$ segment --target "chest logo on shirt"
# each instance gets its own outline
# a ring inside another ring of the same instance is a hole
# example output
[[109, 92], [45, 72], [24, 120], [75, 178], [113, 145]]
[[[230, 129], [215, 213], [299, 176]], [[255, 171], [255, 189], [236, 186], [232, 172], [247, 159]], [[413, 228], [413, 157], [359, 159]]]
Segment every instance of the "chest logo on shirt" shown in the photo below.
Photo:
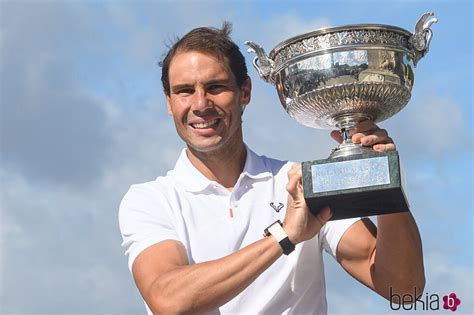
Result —
[[270, 202], [270, 206], [278, 213], [284, 206], [283, 203], [279, 202], [278, 205], [274, 205], [276, 204], [274, 202]]

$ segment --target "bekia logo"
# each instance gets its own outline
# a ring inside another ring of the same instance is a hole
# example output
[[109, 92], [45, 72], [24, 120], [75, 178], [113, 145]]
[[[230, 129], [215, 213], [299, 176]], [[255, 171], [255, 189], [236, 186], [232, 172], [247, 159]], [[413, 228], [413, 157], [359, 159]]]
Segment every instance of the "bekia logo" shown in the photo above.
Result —
[[[425, 311], [432, 310], [440, 310], [440, 296], [437, 294], [430, 294], [427, 292], [419, 296], [415, 287], [412, 294], [399, 294], [393, 291], [393, 290], [390, 286], [390, 308], [393, 310], [400, 310], [402, 309], [407, 311], [414, 310], [421, 310]], [[442, 297], [443, 305], [443, 309], [448, 310], [455, 312], [460, 304], [461, 304], [461, 300], [457, 297], [455, 293], [451, 293]], [[417, 296], [417, 298], [413, 298]]]
[[444, 304], [443, 307], [444, 309], [453, 311], [453, 312], [457, 310], [457, 308], [461, 303], [460, 299], [458, 298], [457, 297], [455, 293], [450, 293], [450, 294], [443, 297]]

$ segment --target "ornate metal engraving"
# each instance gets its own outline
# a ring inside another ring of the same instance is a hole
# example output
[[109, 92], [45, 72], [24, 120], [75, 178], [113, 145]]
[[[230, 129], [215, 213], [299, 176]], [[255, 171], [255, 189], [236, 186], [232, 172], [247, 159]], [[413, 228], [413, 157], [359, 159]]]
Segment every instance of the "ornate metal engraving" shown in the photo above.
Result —
[[374, 30], [354, 29], [354, 30], [334, 32], [319, 36], [313, 36], [287, 46], [277, 51], [270, 52], [270, 58], [275, 61], [275, 69], [277, 69], [286, 62], [291, 59], [309, 53], [316, 53], [320, 51], [351, 45], [392, 46], [404, 50], [409, 51], [408, 42], [410, 34], [402, 34], [391, 31], [379, 30]]

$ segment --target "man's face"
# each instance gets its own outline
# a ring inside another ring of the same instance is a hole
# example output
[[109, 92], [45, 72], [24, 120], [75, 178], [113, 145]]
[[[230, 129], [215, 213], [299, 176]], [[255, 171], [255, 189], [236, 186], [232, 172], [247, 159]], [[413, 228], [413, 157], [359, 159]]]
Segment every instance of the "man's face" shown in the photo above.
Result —
[[242, 141], [241, 124], [241, 118], [242, 106], [249, 104], [251, 85], [250, 80], [246, 81], [240, 89], [237, 85], [234, 75], [224, 60], [220, 60], [216, 57], [195, 51], [178, 52], [173, 58], [170, 64], [169, 73], [170, 95], [166, 97], [168, 112], [173, 116], [177, 131], [180, 136], [191, 148], [201, 152], [210, 152], [222, 148], [226, 145], [235, 145], [238, 141]]

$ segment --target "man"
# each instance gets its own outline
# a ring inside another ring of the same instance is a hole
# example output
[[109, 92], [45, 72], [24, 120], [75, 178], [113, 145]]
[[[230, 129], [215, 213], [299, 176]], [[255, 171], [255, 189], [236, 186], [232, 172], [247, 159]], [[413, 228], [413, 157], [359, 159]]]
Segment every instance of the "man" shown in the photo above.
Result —
[[[187, 146], [172, 171], [152, 182], [132, 186], [122, 201], [120, 209], [120, 227], [133, 276], [151, 314], [186, 314], [203, 313], [226, 314], [325, 314], [327, 310], [322, 255], [323, 248], [337, 259], [341, 266], [355, 278], [387, 299], [390, 291], [404, 294], [422, 293], [424, 285], [424, 273], [420, 237], [411, 213], [392, 214], [378, 217], [378, 230], [369, 219], [353, 219], [330, 221], [331, 211], [327, 206], [316, 217], [309, 212], [303, 197], [300, 165], [259, 156], [246, 147], [243, 140], [241, 116], [251, 97], [251, 83], [242, 54], [229, 37], [230, 25], [224, 22], [223, 29], [198, 28], [191, 31], [173, 45], [162, 63], [162, 80], [169, 114], [173, 116], [176, 130]], [[353, 129], [352, 141], [381, 151], [394, 150], [395, 146], [385, 131], [366, 120]], [[340, 141], [340, 137], [333, 131], [332, 136]], [[266, 236], [262, 236], [264, 229], [269, 226]]]

